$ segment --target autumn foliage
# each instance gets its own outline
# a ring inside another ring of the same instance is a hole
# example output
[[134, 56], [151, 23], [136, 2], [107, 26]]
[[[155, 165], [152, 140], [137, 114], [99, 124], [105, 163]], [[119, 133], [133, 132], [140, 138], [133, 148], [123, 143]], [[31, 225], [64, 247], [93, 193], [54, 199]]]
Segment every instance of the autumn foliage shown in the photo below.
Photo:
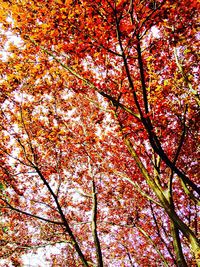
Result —
[[42, 255], [46, 264], [37, 266], [120, 266], [153, 266], [200, 266], [200, 255], [198, 235], [198, 212], [200, 189], [198, 185], [198, 110], [200, 102], [198, 91], [199, 68], [198, 61], [199, 37], [198, 26], [199, 3], [195, 0], [94, 0], [5, 0], [0, 2], [0, 35], [1, 39], [0, 82], [0, 255], [0, 266], [26, 266], [26, 256], [31, 250], [33, 261]]

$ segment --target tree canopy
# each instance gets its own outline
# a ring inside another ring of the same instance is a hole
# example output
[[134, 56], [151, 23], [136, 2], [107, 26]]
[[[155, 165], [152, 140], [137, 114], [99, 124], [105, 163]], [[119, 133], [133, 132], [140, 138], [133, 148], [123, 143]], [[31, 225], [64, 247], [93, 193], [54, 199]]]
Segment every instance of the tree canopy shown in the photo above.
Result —
[[22, 256], [32, 251], [37, 258], [40, 248], [46, 261], [45, 266], [144, 266], [180, 266], [200, 266], [200, 247], [198, 236], [199, 179], [198, 156], [199, 109], [200, 101], [198, 91], [199, 69], [198, 59], [199, 37], [198, 27], [199, 15], [199, 3], [195, 0], [58, 0], [2, 0], [0, 6], [0, 35], [1, 39], [0, 78], [0, 232], [0, 266], [26, 266]]

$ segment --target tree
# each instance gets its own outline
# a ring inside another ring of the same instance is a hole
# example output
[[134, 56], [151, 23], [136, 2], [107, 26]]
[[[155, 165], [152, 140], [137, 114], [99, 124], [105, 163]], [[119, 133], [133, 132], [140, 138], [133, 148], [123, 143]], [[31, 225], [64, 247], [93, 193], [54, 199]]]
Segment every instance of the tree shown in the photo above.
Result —
[[[199, 200], [197, 149], [199, 96], [197, 91], [199, 70], [197, 53], [198, 45], [198, 16], [199, 4], [195, 0], [172, 1], [168, 0], [152, 1], [104, 0], [92, 1], [88, 0], [16, 1], [1, 1], [1, 45], [6, 56], [1, 61], [1, 104], [0, 149], [1, 157], [0, 166], [1, 178], [0, 182], [1, 198], [1, 255], [5, 260], [2, 266], [22, 266], [21, 256], [31, 250], [36, 252], [39, 247], [51, 247], [59, 249], [59, 253], [53, 252], [45, 256], [52, 266], [200, 266], [197, 216]], [[16, 46], [12, 41], [12, 36], [18, 37], [19, 42]]]

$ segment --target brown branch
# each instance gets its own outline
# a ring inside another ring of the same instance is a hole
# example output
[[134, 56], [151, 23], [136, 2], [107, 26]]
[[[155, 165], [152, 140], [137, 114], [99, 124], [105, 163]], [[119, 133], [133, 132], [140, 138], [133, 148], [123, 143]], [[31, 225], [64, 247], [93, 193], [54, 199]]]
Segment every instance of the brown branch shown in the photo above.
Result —
[[53, 198], [55, 202], [64, 225], [67, 233], [68, 233], [71, 239], [73, 245], [81, 260], [84, 266], [87, 267], [89, 266], [85, 258], [73, 233], [63, 212], [58, 200], [57, 196], [56, 195], [53, 191], [49, 184], [43, 175], [40, 170], [37, 166], [33, 166], [36, 171], [43, 182], [47, 188]]
[[96, 251], [97, 260], [98, 264], [98, 267], [103, 267], [103, 259], [102, 254], [101, 247], [97, 231], [97, 203], [96, 188], [94, 179], [93, 177], [92, 186], [92, 198], [93, 202], [92, 217], [92, 232], [94, 240]]
[[47, 222], [54, 224], [61, 225], [63, 225], [63, 222], [59, 222], [50, 220], [36, 215], [26, 212], [14, 207], [6, 200], [2, 198], [1, 199], [2, 201], [7, 204], [8, 207], [5, 206], [5, 207], [4, 206], [0, 208], [4, 208], [11, 209], [12, 210], [25, 215], [31, 217]]
[[114, 172], [113, 173], [117, 175], [123, 180], [125, 180], [131, 183], [135, 188], [141, 195], [157, 205], [158, 206], [162, 208], [164, 207], [160, 204], [162, 203], [160, 203], [154, 199], [149, 195], [143, 191], [142, 190], [140, 186], [134, 181], [133, 181], [125, 175], [117, 171], [113, 170], [110, 170]]
[[[174, 172], [187, 184], [195, 191], [200, 195], [200, 188], [194, 183], [179, 169], [176, 166], [168, 157], [162, 148], [162, 147], [158, 138], [154, 132], [153, 131], [153, 126], [151, 121], [149, 117], [146, 118], [143, 114], [142, 110], [137, 97], [134, 86], [133, 80], [132, 80], [127, 60], [124, 50], [121, 38], [121, 34], [119, 24], [119, 22], [117, 18], [117, 14], [116, 16], [116, 26], [117, 36], [120, 48], [122, 52], [122, 56], [126, 72], [130, 87], [132, 90], [134, 100], [140, 116], [142, 122], [149, 136], [149, 140], [153, 149], [161, 158], [173, 172]], [[143, 87], [144, 85], [143, 91], [144, 89], [144, 98], [145, 110], [148, 111], [148, 106], [146, 92], [144, 75], [144, 71], [141, 54], [140, 46], [137, 47], [139, 53], [138, 56], [140, 72], [142, 75], [141, 80]]]
[[91, 224], [92, 230], [92, 234], [94, 241], [96, 253], [97, 262], [97, 266], [99, 267], [103, 267], [103, 258], [102, 254], [100, 241], [98, 236], [97, 227], [97, 204], [98, 206], [97, 198], [96, 185], [95, 183], [93, 171], [92, 172], [91, 158], [89, 154], [85, 148], [84, 149], [85, 151], [88, 156], [88, 173], [91, 178], [92, 176], [92, 194], [86, 194], [86, 197], [91, 197], [92, 199], [93, 206], [92, 207], [92, 219]]
[[170, 218], [174, 223], [178, 230], [179, 228], [183, 234], [188, 240], [190, 243], [196, 259], [198, 261], [200, 246], [199, 240], [198, 239], [192, 230], [180, 219], [178, 215], [175, 211], [171, 206], [169, 201], [165, 195], [165, 193], [157, 184], [152, 178], [149, 174], [139, 157], [136, 152], [131, 142], [127, 137], [128, 136], [123, 136], [126, 145], [128, 149], [128, 150], [134, 159], [143, 176], [146, 180], [150, 187], [156, 195], [160, 202], [163, 207]]
[[153, 240], [149, 234], [143, 229], [139, 226], [134, 224], [135, 225], [130, 225], [118, 224], [111, 222], [106, 221], [108, 222], [103, 222], [101, 223], [106, 223], [112, 225], [114, 225], [120, 227], [131, 228], [136, 227], [140, 233], [142, 233], [152, 245], [162, 260], [165, 267], [169, 267], [168, 263], [167, 262], [164, 257], [164, 256], [157, 246], [157, 245]]
[[[36, 163], [37, 161], [37, 156], [34, 151], [34, 149], [32, 143], [31, 137], [29, 131], [28, 131], [24, 120], [23, 113], [23, 109], [21, 104], [20, 106], [20, 116], [22, 124], [28, 138], [28, 145], [30, 148], [34, 162]], [[28, 161], [29, 161], [28, 158], [29, 157], [26, 157]]]
[[[170, 160], [162, 148], [161, 144], [158, 138], [153, 130], [153, 126], [151, 121], [149, 117], [145, 118], [141, 115], [141, 122], [142, 120], [144, 126], [148, 133], [150, 142], [152, 147], [155, 151], [168, 166], [174, 172], [180, 177], [183, 182], [187, 184], [195, 191], [200, 195], [200, 188], [187, 177], [181, 170], [176, 167], [176, 159], [173, 161]], [[137, 52], [138, 50], [138, 59], [141, 77], [142, 86], [143, 90], [143, 94], [145, 109], [146, 113], [148, 113], [148, 105], [146, 88], [145, 81], [143, 63], [141, 53], [141, 49], [138, 40]], [[177, 158], [178, 156], [183, 143], [185, 133], [185, 129], [184, 127], [183, 133], [180, 144], [180, 146], [177, 151]]]
[[136, 226], [139, 231], [148, 239], [153, 246], [156, 251], [162, 260], [164, 265], [164, 266], [169, 267], [168, 263], [167, 262], [164, 257], [164, 256], [160, 250], [157, 246], [157, 245], [153, 240], [149, 234], [140, 227], [138, 226]]
[[175, 264], [176, 264], [176, 260], [175, 260], [174, 256], [168, 246], [161, 234], [160, 231], [158, 224], [157, 219], [155, 215], [151, 201], [150, 202], [150, 207], [153, 219], [156, 226], [157, 233], [159, 237], [164, 244], [166, 248], [174, 263]]
[[70, 241], [62, 240], [58, 241], [42, 244], [40, 245], [36, 245], [30, 246], [32, 245], [28, 246], [30, 245], [20, 246], [17, 247], [20, 249], [28, 250], [42, 248], [49, 246], [53, 246], [57, 244], [67, 244], [71, 245], [72, 249], [74, 247], [72, 246]]
[[[44, 48], [45, 47], [40, 46], [41, 50], [45, 53], [50, 56], [65, 69], [70, 73], [77, 78], [82, 81], [92, 89], [94, 90], [108, 100], [111, 101], [114, 106], [118, 106], [126, 111], [138, 119], [140, 119], [140, 115], [134, 112], [129, 108], [122, 104], [113, 97], [104, 92], [99, 89], [91, 82], [87, 79], [82, 76], [78, 73], [72, 68], [65, 64], [51, 52]], [[34, 45], [38, 46], [38, 44], [33, 40], [29, 37], [27, 35], [27, 37]]]
[[173, 240], [173, 245], [176, 257], [177, 262], [177, 266], [180, 267], [186, 267], [188, 266], [185, 260], [185, 259], [182, 248], [181, 243], [180, 237], [179, 234], [179, 230], [173, 221], [171, 219], [171, 232]]
[[138, 34], [137, 37], [137, 50], [138, 58], [138, 62], [140, 73], [140, 77], [142, 86], [143, 96], [143, 100], [145, 109], [145, 113], [148, 114], [149, 110], [148, 112], [148, 104], [147, 93], [145, 81], [144, 68], [143, 64], [141, 48], [140, 43], [140, 39]]

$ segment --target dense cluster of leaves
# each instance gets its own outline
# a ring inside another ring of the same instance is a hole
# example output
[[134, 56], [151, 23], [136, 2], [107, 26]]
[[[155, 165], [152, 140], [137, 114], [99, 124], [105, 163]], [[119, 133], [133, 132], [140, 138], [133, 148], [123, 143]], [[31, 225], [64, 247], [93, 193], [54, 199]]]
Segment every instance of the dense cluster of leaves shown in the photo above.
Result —
[[198, 184], [198, 113], [199, 103], [198, 86], [199, 70], [197, 53], [199, 37], [198, 28], [198, 1], [188, 0], [177, 1], [165, 0], [50, 0], [3, 0], [0, 5], [0, 27], [2, 51], [0, 65], [1, 76], [0, 85], [0, 200], [1, 266], [25, 266], [21, 256], [31, 251], [37, 254], [40, 248], [46, 260], [45, 266], [200, 266], [197, 216], [200, 191]]

